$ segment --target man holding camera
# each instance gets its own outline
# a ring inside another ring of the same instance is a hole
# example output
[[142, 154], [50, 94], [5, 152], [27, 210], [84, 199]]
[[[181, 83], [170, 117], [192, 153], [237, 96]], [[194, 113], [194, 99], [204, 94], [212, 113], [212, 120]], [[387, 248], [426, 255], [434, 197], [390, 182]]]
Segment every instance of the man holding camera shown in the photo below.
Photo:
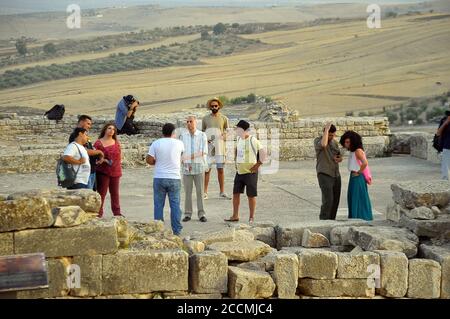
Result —
[[339, 169], [339, 163], [343, 160], [340, 152], [338, 143], [334, 139], [336, 135], [336, 127], [329, 122], [325, 127], [322, 136], [316, 138], [314, 141], [317, 162], [316, 167], [319, 185], [322, 193], [322, 204], [320, 214], [320, 220], [329, 219], [335, 220], [340, 200], [341, 188], [341, 179]]
[[449, 172], [448, 174], [450, 163], [450, 111], [446, 111], [445, 114], [446, 115], [440, 122], [440, 124], [436, 134], [440, 140], [440, 144], [442, 148], [441, 170], [442, 180], [449, 180]]
[[139, 105], [137, 98], [132, 95], [127, 95], [122, 98], [119, 102], [117, 106], [115, 118], [115, 123], [118, 130], [117, 134], [122, 134], [133, 135], [138, 134], [138, 130], [134, 123], [134, 116], [136, 112]]

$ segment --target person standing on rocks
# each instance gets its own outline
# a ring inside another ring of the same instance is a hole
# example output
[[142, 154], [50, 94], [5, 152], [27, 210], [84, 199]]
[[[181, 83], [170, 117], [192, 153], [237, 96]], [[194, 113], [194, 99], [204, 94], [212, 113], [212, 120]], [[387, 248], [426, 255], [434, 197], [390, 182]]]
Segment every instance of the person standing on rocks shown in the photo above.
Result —
[[101, 197], [101, 207], [99, 211], [98, 217], [102, 217], [104, 212], [103, 209], [106, 196], [109, 189], [111, 200], [111, 207], [114, 217], [123, 217], [120, 206], [120, 198], [119, 191], [120, 179], [122, 175], [122, 157], [121, 146], [117, 137], [117, 129], [114, 123], [109, 123], [104, 126], [100, 133], [99, 138], [94, 145], [95, 148], [101, 150], [105, 155], [103, 159], [97, 162], [96, 171], [97, 173], [98, 191]]
[[316, 153], [316, 168], [317, 176], [322, 195], [322, 202], [319, 219], [323, 220], [334, 220], [336, 217], [341, 195], [341, 178], [339, 170], [339, 164], [342, 160], [338, 144], [335, 140], [336, 132], [336, 127], [330, 123], [325, 126], [323, 131], [323, 135], [314, 139], [314, 145]]
[[185, 151], [182, 158], [183, 168], [183, 181], [185, 192], [185, 205], [183, 222], [187, 222], [191, 220], [193, 208], [192, 201], [192, 196], [193, 184], [195, 184], [196, 191], [197, 207], [199, 220], [202, 222], [206, 222], [207, 220], [204, 209], [203, 192], [204, 173], [207, 166], [206, 159], [208, 151], [207, 138], [205, 133], [197, 129], [197, 122], [195, 116], [189, 116], [186, 121], [187, 123], [187, 129], [181, 134], [180, 139], [183, 142]]
[[[89, 138], [84, 146], [86, 149], [89, 156], [89, 160], [91, 168], [91, 171], [88, 184], [88, 189], [96, 190], [96, 175], [95, 168], [97, 160], [101, 160], [104, 156], [103, 151], [95, 149], [92, 143]], [[77, 127], [86, 129], [88, 135], [92, 125], [92, 118], [87, 115], [81, 115], [78, 119]], [[69, 138], [69, 143], [73, 143], [77, 135], [73, 132]]]
[[228, 127], [228, 118], [219, 111], [223, 108], [222, 102], [217, 98], [213, 98], [206, 103], [211, 112], [211, 113], [202, 118], [202, 131], [205, 132], [208, 140], [208, 158], [209, 169], [205, 172], [204, 189], [204, 199], [208, 199], [208, 186], [210, 178], [210, 174], [212, 165], [216, 165], [220, 191], [220, 198], [227, 199], [232, 199], [225, 193], [224, 186], [224, 170], [226, 154], [225, 139], [226, 141], [226, 130]]
[[132, 95], [127, 95], [122, 98], [119, 102], [117, 106], [115, 118], [115, 124], [118, 129], [117, 134], [122, 134], [133, 135], [138, 134], [138, 130], [134, 123], [134, 117], [137, 110], [140, 104], [136, 97]]
[[257, 137], [251, 136], [249, 130], [250, 124], [242, 119], [236, 126], [237, 144], [235, 151], [235, 160], [237, 172], [234, 179], [233, 196], [233, 213], [231, 217], [224, 220], [227, 222], [235, 222], [239, 221], [240, 194], [246, 189], [246, 193], [248, 198], [249, 208], [250, 212], [249, 217], [249, 223], [253, 223], [255, 214], [256, 206], [258, 171], [263, 162], [266, 158], [266, 153]]
[[184, 151], [184, 146], [182, 142], [176, 138], [175, 131], [175, 126], [171, 123], [165, 123], [162, 129], [163, 137], [153, 142], [150, 147], [145, 161], [150, 165], [155, 165], [153, 184], [154, 208], [154, 219], [164, 221], [164, 209], [166, 194], [169, 200], [171, 215], [171, 224], [172, 230], [175, 235], [180, 235], [182, 229], [181, 220], [180, 196], [181, 186], [181, 158]]
[[84, 146], [88, 140], [87, 130], [83, 128], [79, 127], [74, 130], [73, 135], [75, 137], [73, 142], [69, 143], [66, 148], [63, 155], [63, 160], [68, 164], [73, 164], [73, 169], [77, 172], [74, 184], [70, 187], [67, 189], [87, 189], [88, 187], [89, 180], [91, 169], [89, 160], [89, 156], [85, 147]]
[[441, 175], [443, 180], [449, 180], [450, 155], [450, 110], [445, 112], [446, 117], [441, 120], [439, 127], [436, 134], [439, 138], [442, 149], [441, 170]]
[[371, 203], [369, 197], [367, 184], [372, 182], [365, 179], [364, 172], [368, 166], [368, 162], [363, 148], [362, 137], [357, 133], [353, 131], [347, 131], [340, 137], [340, 144], [350, 152], [348, 163], [348, 169], [350, 172], [350, 177], [347, 194], [348, 210], [348, 218], [355, 218], [367, 220], [373, 220]]

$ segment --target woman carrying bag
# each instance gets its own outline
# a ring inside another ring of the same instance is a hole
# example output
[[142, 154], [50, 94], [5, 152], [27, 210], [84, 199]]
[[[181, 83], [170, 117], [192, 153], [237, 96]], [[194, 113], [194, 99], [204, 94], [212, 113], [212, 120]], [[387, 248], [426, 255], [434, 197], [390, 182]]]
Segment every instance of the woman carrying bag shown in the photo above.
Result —
[[368, 187], [367, 185], [372, 183], [372, 178], [365, 153], [363, 147], [362, 139], [360, 135], [353, 131], [346, 131], [341, 137], [340, 144], [350, 152], [348, 162], [348, 169], [350, 172], [350, 177], [347, 196], [348, 208], [349, 209], [348, 218], [355, 218], [367, 220], [373, 220], [371, 203], [368, 192]]

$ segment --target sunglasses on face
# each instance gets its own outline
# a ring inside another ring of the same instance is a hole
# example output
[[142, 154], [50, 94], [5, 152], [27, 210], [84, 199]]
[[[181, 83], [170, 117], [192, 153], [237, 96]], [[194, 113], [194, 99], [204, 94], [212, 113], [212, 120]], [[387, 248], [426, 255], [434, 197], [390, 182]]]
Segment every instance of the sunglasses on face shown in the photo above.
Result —
[[195, 121], [189, 120], [185, 121], [188, 123], [193, 123]]
[[220, 106], [218, 105], [211, 105], [211, 108], [218, 108]]

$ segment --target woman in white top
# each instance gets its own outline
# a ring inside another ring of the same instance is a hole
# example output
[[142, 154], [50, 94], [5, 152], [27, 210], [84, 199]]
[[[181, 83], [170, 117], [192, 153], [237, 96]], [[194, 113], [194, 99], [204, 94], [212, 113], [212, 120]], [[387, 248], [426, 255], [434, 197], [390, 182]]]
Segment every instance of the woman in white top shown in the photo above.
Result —
[[67, 146], [65, 150], [63, 155], [63, 159], [67, 164], [71, 164], [76, 172], [76, 178], [73, 185], [67, 188], [70, 189], [83, 189], [88, 188], [88, 185], [91, 168], [87, 151], [84, 146], [88, 141], [87, 130], [83, 128], [76, 128], [74, 131], [75, 140]]
[[347, 131], [341, 136], [340, 143], [343, 147], [350, 151], [348, 163], [348, 169], [350, 172], [350, 179], [348, 188], [347, 199], [349, 212], [348, 215], [349, 218], [357, 218], [367, 220], [373, 220], [371, 203], [369, 197], [367, 183], [365, 178], [362, 172], [368, 167], [368, 162], [363, 148], [362, 137], [357, 133], [353, 131]]

